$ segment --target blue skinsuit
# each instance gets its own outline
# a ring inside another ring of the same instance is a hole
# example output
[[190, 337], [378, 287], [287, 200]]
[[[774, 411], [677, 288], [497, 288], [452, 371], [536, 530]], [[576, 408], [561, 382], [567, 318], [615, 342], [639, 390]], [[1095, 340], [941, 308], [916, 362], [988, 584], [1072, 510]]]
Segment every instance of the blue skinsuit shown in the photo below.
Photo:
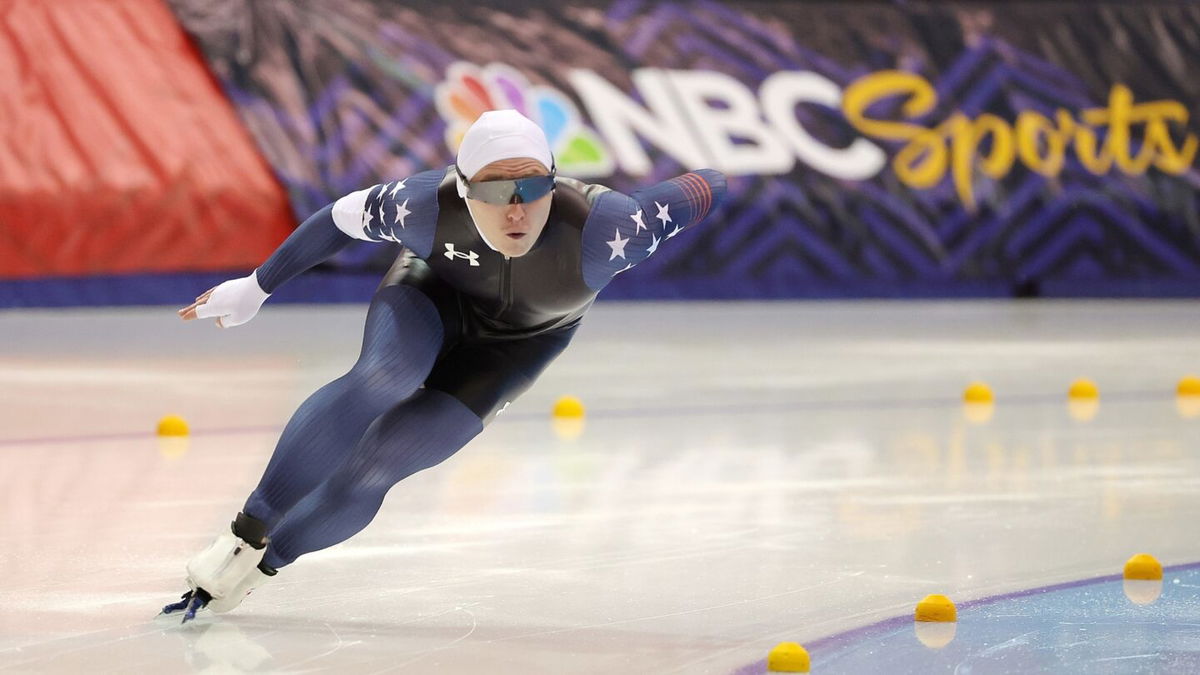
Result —
[[353, 239], [402, 242], [405, 249], [384, 278], [369, 307], [360, 359], [348, 373], [321, 388], [302, 404], [286, 426], [263, 477], [242, 511], [265, 524], [271, 541], [263, 564], [278, 569], [300, 555], [344, 541], [371, 522], [389, 488], [409, 475], [445, 460], [468, 442], [510, 402], [523, 392], [568, 344], [580, 320], [601, 289], [618, 274], [649, 258], [665, 241], [704, 219], [719, 203], [725, 191], [725, 176], [713, 170], [698, 170], [629, 195], [559, 177], [545, 229], [527, 255], [511, 259], [493, 250], [481, 237], [456, 189], [453, 166], [357, 191], [318, 211], [301, 225], [257, 271], [258, 282], [267, 293], [338, 251]]

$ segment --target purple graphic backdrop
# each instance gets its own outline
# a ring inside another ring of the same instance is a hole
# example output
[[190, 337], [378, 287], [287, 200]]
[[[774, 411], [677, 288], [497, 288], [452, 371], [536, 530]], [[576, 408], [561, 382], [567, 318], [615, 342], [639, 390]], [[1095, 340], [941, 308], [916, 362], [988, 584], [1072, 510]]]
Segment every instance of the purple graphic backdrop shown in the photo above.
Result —
[[[652, 68], [725, 74], [754, 94], [774, 74], [789, 71], [815, 73], [845, 91], [863, 78], [894, 69], [917, 74], [936, 91], [937, 104], [916, 118], [905, 113], [903, 95], [881, 99], [868, 109], [872, 118], [935, 127], [957, 116], [975, 121], [994, 116], [1013, 128], [1023, 114], [1037, 113], [1063, 130], [1060, 109], [1082, 124], [1087, 109], [1105, 110], [1115, 84], [1129, 89], [1135, 104], [1170, 101], [1186, 112], [1200, 110], [1200, 92], [1190, 64], [1200, 63], [1200, 9], [1186, 4], [1149, 2], [1134, 5], [1078, 2], [906, 6], [886, 3], [587, 2], [563, 6], [516, 2], [478, 4], [453, 2], [170, 0], [285, 185], [297, 213], [305, 214], [352, 190], [449, 163], [455, 112], [445, 92], [457, 93], [460, 110], [472, 110], [472, 76], [451, 77], [453, 64], [504, 64], [515, 74], [509, 97], [536, 108], [538, 86], [557, 91], [567, 102], [547, 97], [543, 126], [578, 123], [587, 137], [569, 152], [582, 157], [597, 149], [611, 163], [615, 156], [570, 77], [573, 69], [589, 69], [639, 105], [647, 105], [633, 71]], [[981, 139], [964, 184], [948, 171], [932, 185], [918, 188], [902, 179], [890, 163], [908, 141], [872, 136], [889, 161], [875, 175], [859, 180], [838, 179], [798, 161], [787, 173], [731, 172], [729, 201], [710, 221], [610, 287], [607, 297], [785, 297], [863, 295], [959, 295], [1196, 294], [1200, 289], [1199, 177], [1185, 149], [1199, 126], [1192, 118], [1171, 120], [1162, 129], [1187, 164], [1173, 170], [1090, 170], [1073, 145], [1049, 178], [1017, 160], [1000, 175], [989, 175], [982, 159], [998, 149], [996, 137]], [[793, 110], [797, 122], [824, 145], [840, 149], [865, 136], [838, 108], [803, 103]], [[615, 170], [590, 179], [625, 191], [691, 169], [643, 137], [650, 173], [634, 177]], [[396, 252], [382, 246], [349, 249], [333, 266], [346, 271], [380, 270]], [[1155, 151], [1146, 127], [1133, 124], [1126, 147], [1133, 158]], [[1103, 149], [1112, 131], [1099, 123], [1094, 142]]]

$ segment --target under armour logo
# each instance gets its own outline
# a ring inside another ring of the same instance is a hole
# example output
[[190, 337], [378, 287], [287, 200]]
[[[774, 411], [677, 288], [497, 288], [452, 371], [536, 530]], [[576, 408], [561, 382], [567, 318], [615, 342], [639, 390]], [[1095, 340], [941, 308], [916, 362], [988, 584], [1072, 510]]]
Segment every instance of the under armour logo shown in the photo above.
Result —
[[452, 260], [456, 258], [459, 258], [468, 260], [470, 266], [479, 266], [478, 259], [478, 254], [473, 251], [468, 250], [467, 252], [456, 251], [453, 243], [445, 243], [446, 251], [444, 254], [447, 258]]

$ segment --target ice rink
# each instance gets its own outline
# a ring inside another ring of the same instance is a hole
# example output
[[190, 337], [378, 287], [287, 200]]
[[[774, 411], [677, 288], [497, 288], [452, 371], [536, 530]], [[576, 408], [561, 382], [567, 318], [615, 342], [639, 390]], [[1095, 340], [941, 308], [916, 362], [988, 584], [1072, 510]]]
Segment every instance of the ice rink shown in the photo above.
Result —
[[[227, 330], [177, 320], [172, 309], [0, 311], [0, 669], [46, 672], [756, 673], [776, 642], [808, 643], [815, 672], [1195, 672], [1200, 669], [1200, 583], [1190, 564], [1200, 561], [1200, 416], [1175, 399], [1176, 381], [1200, 370], [1200, 313], [1195, 302], [976, 301], [881, 303], [600, 304], [589, 314], [574, 343], [533, 389], [456, 457], [395, 487], [372, 526], [345, 544], [301, 558], [232, 613], [187, 624], [155, 613], [183, 591], [184, 563], [230, 521], [255, 483], [290, 412], [315, 388], [343, 372], [356, 358], [365, 306], [267, 306], [253, 323]], [[1003, 612], [970, 608], [971, 601], [1119, 573], [1127, 557], [1150, 552], [1169, 567], [1161, 599], [1143, 608], [1103, 583], [1078, 587], [1095, 612], [1064, 595], [1058, 606], [1081, 610], [1064, 619], [1032, 595]], [[918, 644], [907, 618], [891, 622], [907, 635], [890, 647], [863, 627], [907, 614], [929, 593], [945, 593], [962, 606], [955, 642], [938, 652]], [[581, 436], [553, 427], [548, 410], [565, 393], [580, 397], [589, 409]], [[991, 384], [997, 402], [989, 420], [966, 418], [960, 393], [975, 378]], [[1066, 390], [1080, 376], [1100, 387], [1099, 408], [1069, 411]], [[187, 441], [162, 442], [152, 433], [159, 417], [183, 414], [194, 431]]]

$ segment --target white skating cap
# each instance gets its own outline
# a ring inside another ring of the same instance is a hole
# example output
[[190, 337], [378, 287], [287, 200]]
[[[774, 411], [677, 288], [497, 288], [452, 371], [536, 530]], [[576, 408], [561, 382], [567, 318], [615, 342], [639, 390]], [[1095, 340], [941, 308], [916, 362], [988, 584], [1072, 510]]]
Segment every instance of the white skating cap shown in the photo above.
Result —
[[469, 127], [458, 150], [456, 164], [468, 180], [487, 164], [500, 160], [520, 158], [533, 158], [549, 169], [553, 166], [553, 157], [545, 134], [541, 128], [514, 109], [486, 111]]

